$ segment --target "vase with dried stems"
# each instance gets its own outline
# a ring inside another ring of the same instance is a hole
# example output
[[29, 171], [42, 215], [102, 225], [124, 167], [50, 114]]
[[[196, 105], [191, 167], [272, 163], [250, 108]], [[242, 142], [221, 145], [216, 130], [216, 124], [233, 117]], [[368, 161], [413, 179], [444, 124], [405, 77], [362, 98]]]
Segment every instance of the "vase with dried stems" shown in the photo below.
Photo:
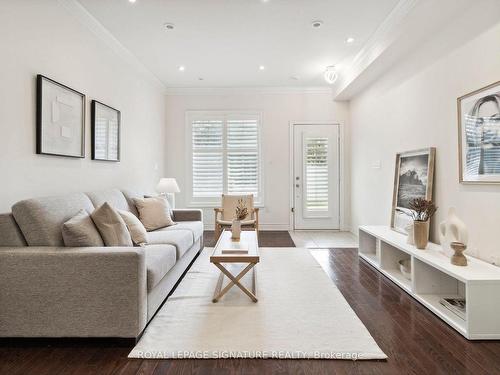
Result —
[[232, 235], [232, 239], [238, 240], [240, 239], [241, 231], [241, 221], [245, 219], [246, 218], [248, 214], [248, 210], [243, 199], [239, 199], [236, 206], [234, 220], [233, 218], [231, 229]]
[[429, 226], [430, 220], [437, 210], [437, 208], [431, 200], [427, 200], [423, 198], [415, 198], [410, 201], [409, 205], [410, 211], [408, 215], [412, 217], [414, 225], [413, 226], [414, 230], [413, 232], [414, 238], [414, 242], [417, 249], [424, 249], [427, 247], [429, 236]]

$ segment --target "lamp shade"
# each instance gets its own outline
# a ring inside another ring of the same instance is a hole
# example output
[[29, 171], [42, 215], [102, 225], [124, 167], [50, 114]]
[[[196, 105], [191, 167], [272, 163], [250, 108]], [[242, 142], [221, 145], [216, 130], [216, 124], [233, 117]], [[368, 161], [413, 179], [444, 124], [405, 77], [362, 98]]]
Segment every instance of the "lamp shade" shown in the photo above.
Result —
[[157, 192], [160, 193], [178, 193], [181, 191], [180, 190], [175, 178], [161, 178], [156, 188]]

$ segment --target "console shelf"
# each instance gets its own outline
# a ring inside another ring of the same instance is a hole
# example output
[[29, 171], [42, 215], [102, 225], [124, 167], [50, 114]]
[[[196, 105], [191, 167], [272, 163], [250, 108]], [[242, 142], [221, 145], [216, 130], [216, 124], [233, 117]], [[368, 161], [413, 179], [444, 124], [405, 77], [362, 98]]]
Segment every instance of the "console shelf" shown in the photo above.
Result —
[[[467, 257], [469, 266], [463, 267], [451, 265], [449, 258], [442, 253], [439, 245], [430, 242], [426, 250], [418, 250], [414, 246], [406, 244], [406, 236], [392, 230], [385, 226], [360, 226], [359, 231], [359, 256], [422, 304], [469, 340], [500, 339], [500, 272], [500, 268], [475, 258]], [[440, 304], [440, 300], [446, 297], [464, 298], [466, 302], [466, 311], [464, 319]], [[404, 259], [411, 259], [411, 278], [409, 281], [400, 271], [398, 261]]]

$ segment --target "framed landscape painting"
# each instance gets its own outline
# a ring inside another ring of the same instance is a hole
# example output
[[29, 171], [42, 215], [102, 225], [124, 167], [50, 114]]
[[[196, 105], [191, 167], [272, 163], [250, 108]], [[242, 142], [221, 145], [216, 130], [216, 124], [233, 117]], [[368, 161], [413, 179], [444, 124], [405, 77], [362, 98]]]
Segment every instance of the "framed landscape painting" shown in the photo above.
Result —
[[459, 167], [460, 183], [466, 183], [485, 184], [500, 183], [500, 81], [463, 96], [457, 99], [459, 139]]
[[91, 102], [91, 120], [92, 160], [111, 161], [117, 162], [120, 161], [120, 130], [121, 112], [109, 106], [94, 100]]
[[41, 75], [37, 75], [37, 82], [36, 123], [36, 153], [49, 155], [84, 158], [85, 154], [85, 95], [60, 83]]
[[396, 162], [394, 182], [393, 199], [391, 221], [391, 228], [406, 234], [405, 227], [411, 223], [409, 203], [412, 199], [421, 198], [432, 200], [435, 154], [435, 148], [432, 147], [424, 149], [399, 153], [396, 156]]

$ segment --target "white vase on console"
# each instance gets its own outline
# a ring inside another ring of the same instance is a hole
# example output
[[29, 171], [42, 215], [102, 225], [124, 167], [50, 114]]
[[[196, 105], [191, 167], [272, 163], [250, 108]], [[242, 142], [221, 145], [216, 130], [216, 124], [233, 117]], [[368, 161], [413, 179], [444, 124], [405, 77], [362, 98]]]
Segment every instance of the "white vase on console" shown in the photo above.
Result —
[[449, 208], [447, 219], [439, 224], [439, 236], [442, 249], [443, 253], [449, 257], [450, 257], [455, 253], [451, 246], [451, 242], [459, 242], [467, 246], [468, 237], [468, 233], [467, 228], [465, 224], [456, 214], [456, 210], [453, 206]]

